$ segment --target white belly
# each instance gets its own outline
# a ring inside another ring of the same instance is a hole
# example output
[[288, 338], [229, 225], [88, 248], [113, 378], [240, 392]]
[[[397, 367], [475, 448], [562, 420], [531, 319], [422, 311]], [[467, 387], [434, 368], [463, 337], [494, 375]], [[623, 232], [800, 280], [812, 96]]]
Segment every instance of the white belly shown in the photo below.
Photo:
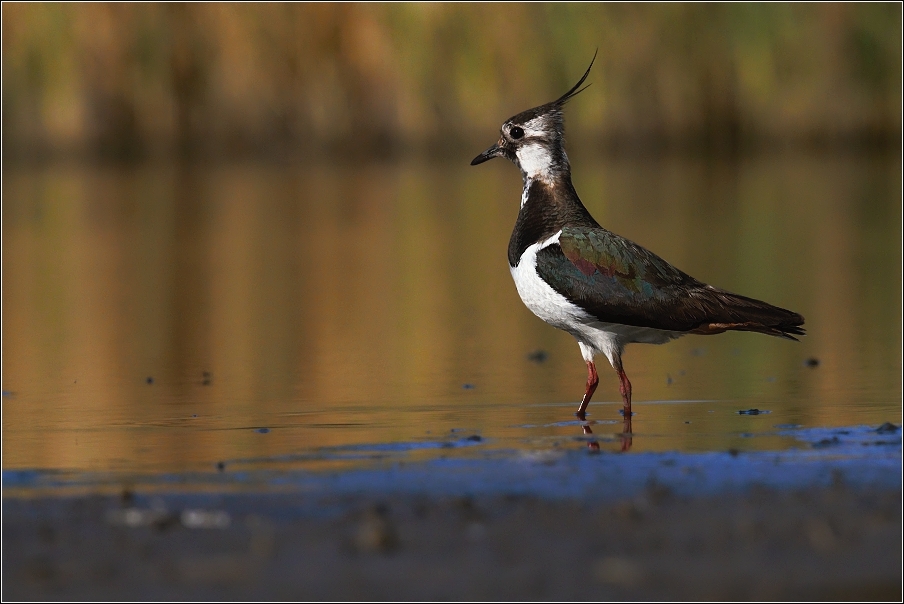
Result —
[[518, 266], [510, 268], [518, 292], [525, 305], [537, 316], [555, 327], [571, 332], [571, 330], [594, 320], [592, 316], [557, 292], [540, 277], [536, 270], [536, 261], [538, 251], [553, 244], [557, 244], [560, 232], [545, 241], [529, 246], [522, 255]]
[[683, 335], [683, 333], [648, 328], [601, 322], [557, 292], [538, 275], [536, 268], [536, 260], [538, 251], [550, 245], [557, 244], [561, 230], [552, 237], [528, 247], [522, 255], [518, 266], [510, 268], [519, 295], [529, 310], [549, 324], [568, 332], [578, 340], [585, 360], [591, 361], [596, 354], [604, 353], [614, 367], [626, 344], [634, 342], [656, 344], [661, 344]]

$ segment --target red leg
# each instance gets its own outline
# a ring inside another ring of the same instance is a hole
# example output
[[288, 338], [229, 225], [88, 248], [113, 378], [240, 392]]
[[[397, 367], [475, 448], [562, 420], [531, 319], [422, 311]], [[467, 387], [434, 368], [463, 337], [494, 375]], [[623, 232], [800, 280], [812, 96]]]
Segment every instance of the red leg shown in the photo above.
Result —
[[592, 361], [587, 361], [588, 372], [588, 376], [585, 393], [581, 402], [579, 409], [576, 413], [576, 416], [583, 420], [586, 414], [585, 412], [590, 400], [596, 389], [599, 381], [595, 365]]
[[620, 382], [620, 392], [622, 396], [624, 404], [624, 408], [625, 418], [630, 417], [631, 409], [631, 397], [632, 389], [631, 384], [626, 374], [623, 369], [619, 369], [618, 374]]
[[[586, 418], [586, 409], [593, 394], [598, 384], [598, 377], [594, 363], [588, 361], [588, 379], [584, 396], [581, 403], [579, 410], [576, 414], [582, 421]], [[600, 450], [600, 446], [598, 442], [594, 441], [587, 442], [588, 449], [596, 451]], [[586, 424], [582, 426], [582, 430], [585, 435], [592, 434], [590, 426]]]
[[631, 384], [620, 363], [616, 369], [620, 383], [620, 392], [622, 396], [624, 405], [623, 413], [624, 415], [624, 422], [621, 451], [626, 451], [630, 449], [633, 441], [632, 436], [632, 420], [631, 401], [632, 389]]

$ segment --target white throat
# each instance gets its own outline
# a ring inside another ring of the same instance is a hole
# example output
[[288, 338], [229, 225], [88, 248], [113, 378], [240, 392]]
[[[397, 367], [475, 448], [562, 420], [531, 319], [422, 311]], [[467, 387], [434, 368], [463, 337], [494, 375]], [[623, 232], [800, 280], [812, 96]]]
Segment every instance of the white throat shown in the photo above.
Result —
[[553, 161], [552, 156], [544, 145], [537, 143], [529, 143], [519, 147], [515, 153], [518, 160], [518, 165], [525, 176], [525, 180], [540, 179], [546, 181], [551, 180], [552, 174], [552, 165]]

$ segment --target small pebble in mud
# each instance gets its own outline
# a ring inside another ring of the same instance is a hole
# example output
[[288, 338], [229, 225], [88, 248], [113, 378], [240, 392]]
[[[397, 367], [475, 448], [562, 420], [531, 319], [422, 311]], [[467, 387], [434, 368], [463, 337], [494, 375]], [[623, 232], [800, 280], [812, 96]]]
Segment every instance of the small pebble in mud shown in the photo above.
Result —
[[820, 360], [814, 357], [809, 357], [804, 361], [804, 365], [811, 368], [814, 368], [820, 365]]
[[896, 433], [901, 429], [895, 425], [890, 422], [886, 422], [880, 426], [876, 431], [876, 432], [881, 434], [886, 433]]
[[826, 438], [819, 441], [813, 444], [813, 448], [822, 448], [829, 447], [841, 444], [841, 440], [836, 436], [831, 437], [833, 438]]
[[649, 504], [658, 505], [665, 503], [673, 497], [673, 491], [671, 487], [658, 483], [655, 479], [651, 479], [648, 483], [643, 494], [641, 496], [641, 500]]
[[378, 504], [364, 513], [362, 518], [358, 525], [353, 544], [356, 550], [363, 553], [389, 553], [399, 547], [399, 540], [396, 528], [389, 518], [389, 511], [387, 506]]
[[731, 448], [728, 451], [729, 454], [733, 457], [737, 457], [740, 453], [739, 449]]
[[221, 461], [218, 461], [216, 465], [218, 471], [222, 471], [221, 472], [225, 470], [225, 462]]
[[209, 371], [206, 371], [202, 372], [202, 385], [207, 386], [211, 385], [212, 381], [212, 375]]
[[767, 410], [760, 410], [756, 408], [745, 410], [739, 410], [737, 413], [741, 415], [753, 415], [766, 414], [771, 412]]
[[840, 488], [844, 486], [844, 472], [838, 468], [832, 470], [831, 475], [831, 482], [832, 486], [836, 488]]
[[480, 436], [475, 434], [475, 435], [468, 436], [465, 440], [469, 441], [478, 442], [482, 441], [482, 437]]
[[270, 432], [270, 429], [268, 428], [259, 428], [255, 431], [262, 434], [266, 434]]
[[466, 383], [462, 385], [462, 388], [467, 390], [474, 389], [476, 386], [474, 384], [468, 383]]
[[548, 354], [545, 350], [539, 349], [532, 352], [527, 355], [528, 360], [539, 364], [545, 362], [548, 358]]
[[691, 424], [691, 421], [686, 421], [683, 423], [687, 424]]
[[673, 382], [672, 378], [670, 374], [667, 374], [666, 379], [666, 385], [669, 386], [673, 383]]
[[154, 378], [150, 376], [146, 378], [146, 383], [150, 385], [154, 383]]
[[179, 524], [179, 516], [173, 513], [158, 512], [158, 516], [151, 524], [158, 532], [163, 532], [168, 530]]

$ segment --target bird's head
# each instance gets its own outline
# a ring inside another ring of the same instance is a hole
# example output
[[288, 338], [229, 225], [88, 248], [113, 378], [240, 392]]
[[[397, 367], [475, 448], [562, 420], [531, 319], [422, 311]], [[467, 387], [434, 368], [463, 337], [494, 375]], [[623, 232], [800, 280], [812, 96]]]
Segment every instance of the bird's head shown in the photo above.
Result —
[[564, 122], [562, 110], [566, 102], [582, 91], [580, 87], [588, 76], [596, 56], [596, 52], [590, 65], [579, 81], [567, 92], [556, 100], [520, 113], [506, 120], [501, 128], [501, 135], [498, 142], [472, 160], [471, 165], [477, 165], [495, 157], [506, 157], [520, 168], [525, 179], [539, 178], [545, 180], [551, 180], [555, 175], [569, 170], [568, 160], [564, 149]]

